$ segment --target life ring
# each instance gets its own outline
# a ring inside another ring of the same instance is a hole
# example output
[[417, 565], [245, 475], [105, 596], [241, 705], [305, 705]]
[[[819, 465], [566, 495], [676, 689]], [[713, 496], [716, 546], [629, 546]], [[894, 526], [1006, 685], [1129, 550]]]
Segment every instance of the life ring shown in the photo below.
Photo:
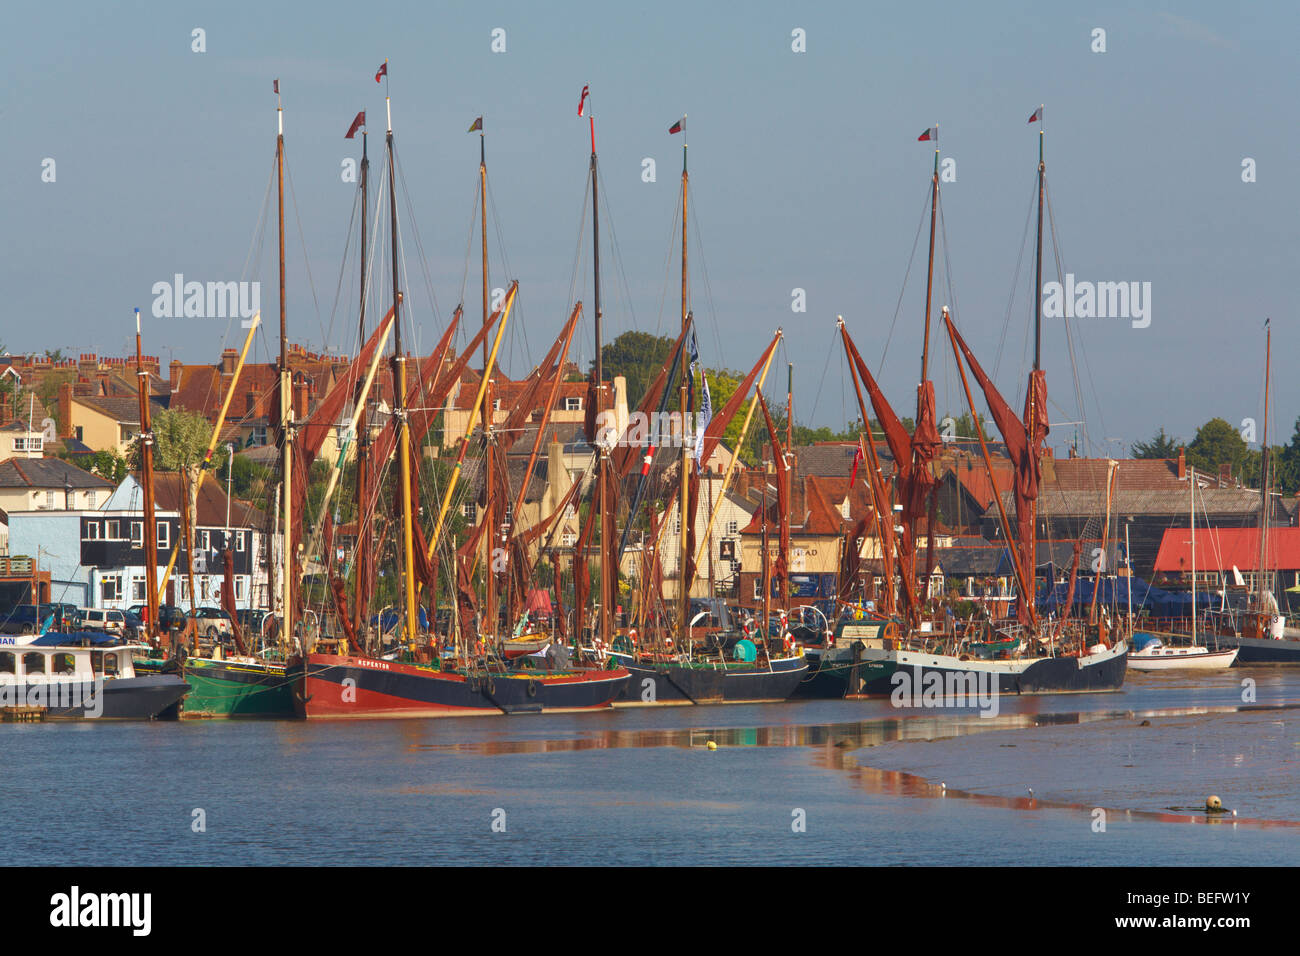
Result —
[[475, 646], [475, 653], [478, 657], [484, 655], [484, 644], [481, 639], [476, 641]]
[[638, 646], [638, 633], [634, 627], [627, 632], [627, 636], [634, 651]]
[[784, 635], [784, 646], [787, 653], [793, 652], [794, 646], [794, 641], [790, 632], [786, 631]]
[[742, 630], [746, 637], [752, 639], [755, 629], [754, 619], [751, 617], [746, 619], [742, 626]]

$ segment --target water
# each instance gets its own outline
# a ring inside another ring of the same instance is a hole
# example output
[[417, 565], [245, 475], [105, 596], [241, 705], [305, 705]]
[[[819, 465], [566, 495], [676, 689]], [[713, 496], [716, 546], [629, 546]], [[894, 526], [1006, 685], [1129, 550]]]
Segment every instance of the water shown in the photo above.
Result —
[[[317, 723], [219, 722], [0, 725], [0, 838], [8, 864], [308, 865], [565, 864], [1295, 865], [1300, 858], [1300, 672], [1236, 669], [1219, 675], [1133, 675], [1120, 694], [1003, 699], [997, 719], [980, 718], [974, 711], [895, 709], [885, 700], [631, 710], [585, 715]], [[1239, 813], [1235, 820], [1167, 807], [1199, 807], [1210, 792]], [[1256, 704], [1242, 705], [1242, 678], [1255, 680]], [[1094, 831], [1097, 807], [1106, 809], [1106, 832]]]

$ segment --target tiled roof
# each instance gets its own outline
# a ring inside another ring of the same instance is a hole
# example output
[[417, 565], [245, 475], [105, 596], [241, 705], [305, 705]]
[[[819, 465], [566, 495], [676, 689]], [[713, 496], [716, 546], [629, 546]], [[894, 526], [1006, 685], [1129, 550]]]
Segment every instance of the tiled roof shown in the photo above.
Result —
[[56, 458], [21, 459], [12, 458], [0, 463], [0, 488], [63, 489], [70, 487], [76, 489], [113, 489], [113, 484], [105, 479]]

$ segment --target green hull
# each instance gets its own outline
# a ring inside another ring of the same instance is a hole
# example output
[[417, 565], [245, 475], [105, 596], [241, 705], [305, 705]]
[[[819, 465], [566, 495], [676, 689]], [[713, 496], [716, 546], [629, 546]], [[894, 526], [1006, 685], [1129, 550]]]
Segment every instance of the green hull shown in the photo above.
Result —
[[181, 717], [192, 719], [217, 718], [292, 718], [296, 716], [293, 704], [292, 684], [286, 676], [284, 664], [253, 663], [225, 660], [191, 659], [185, 663], [184, 674], [191, 689], [182, 706]]

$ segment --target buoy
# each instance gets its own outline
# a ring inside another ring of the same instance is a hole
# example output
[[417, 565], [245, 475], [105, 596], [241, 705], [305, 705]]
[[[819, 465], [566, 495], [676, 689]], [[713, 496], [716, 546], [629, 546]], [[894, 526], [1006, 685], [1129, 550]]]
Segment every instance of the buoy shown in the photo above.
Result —
[[1213, 813], [1220, 813], [1225, 812], [1220, 798], [1216, 795], [1211, 795], [1206, 798], [1205, 806], [1206, 812]]
[[713, 751], [717, 749], [717, 745], [715, 741], [709, 740], [706, 745], [708, 750]]
[[1149, 720], [1143, 720], [1140, 726], [1145, 727], [1147, 727], [1151, 725]]

